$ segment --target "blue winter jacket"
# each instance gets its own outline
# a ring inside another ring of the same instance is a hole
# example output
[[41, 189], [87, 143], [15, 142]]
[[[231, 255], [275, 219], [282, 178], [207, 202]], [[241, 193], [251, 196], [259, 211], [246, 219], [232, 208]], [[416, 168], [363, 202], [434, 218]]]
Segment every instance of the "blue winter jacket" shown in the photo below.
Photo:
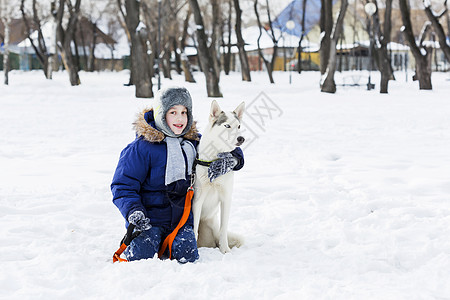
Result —
[[[133, 124], [136, 131], [136, 139], [127, 146], [121, 153], [111, 186], [113, 201], [125, 219], [128, 227], [128, 216], [136, 210], [143, 211], [150, 220], [153, 226], [160, 226], [172, 229], [176, 226], [181, 218], [184, 208], [186, 192], [190, 184], [190, 176], [186, 173], [186, 180], [179, 180], [167, 186], [165, 184], [165, 172], [167, 157], [167, 151], [164, 134], [156, 129], [152, 110], [144, 110]], [[183, 136], [197, 148], [200, 137], [194, 122], [193, 127]], [[237, 148], [231, 153], [240, 160], [234, 170], [238, 170], [243, 167], [244, 160], [241, 148]], [[191, 212], [186, 224], [193, 226], [193, 217]], [[186, 166], [187, 161], [185, 156]]]

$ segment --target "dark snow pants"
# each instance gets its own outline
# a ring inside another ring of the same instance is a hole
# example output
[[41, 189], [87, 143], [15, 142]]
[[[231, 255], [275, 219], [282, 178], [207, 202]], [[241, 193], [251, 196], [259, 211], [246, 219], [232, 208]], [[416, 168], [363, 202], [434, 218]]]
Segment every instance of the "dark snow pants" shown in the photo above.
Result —
[[[163, 228], [154, 226], [148, 230], [144, 231], [138, 236], [132, 240], [130, 244], [126, 249], [124, 253], [128, 261], [152, 258], [157, 254], [164, 237], [171, 232], [165, 232]], [[184, 226], [186, 227], [181, 228], [174, 240], [172, 246], [172, 258], [177, 260], [179, 263], [193, 262], [199, 258], [198, 250], [194, 232], [192, 227]]]

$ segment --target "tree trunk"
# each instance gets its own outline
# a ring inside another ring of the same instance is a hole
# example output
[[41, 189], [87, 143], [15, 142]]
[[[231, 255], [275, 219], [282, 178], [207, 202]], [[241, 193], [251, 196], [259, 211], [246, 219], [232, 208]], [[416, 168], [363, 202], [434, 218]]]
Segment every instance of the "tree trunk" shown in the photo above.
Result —
[[220, 80], [220, 73], [221, 69], [220, 62], [220, 51], [218, 51], [217, 44], [217, 40], [219, 35], [218, 32], [219, 29], [221, 16], [220, 15], [220, 9], [219, 5], [218, 0], [211, 0], [212, 6], [212, 34], [210, 38], [211, 42], [209, 49], [211, 56], [213, 64], [214, 72], [215, 72], [218, 79]]
[[[225, 43], [224, 36], [222, 33], [222, 43], [224, 50], [224, 61], [223, 65], [224, 71], [226, 75], [229, 75], [230, 70], [231, 66], [231, 50], [232, 46], [231, 41], [231, 36], [232, 32], [231, 27], [232, 13], [232, 9], [233, 5], [231, 0], [228, 0], [229, 9], [228, 13], [227, 24], [228, 36], [228, 40], [226, 44]], [[225, 49], [227, 49], [226, 53]]]
[[64, 9], [66, 0], [59, 0], [59, 7], [57, 15], [57, 35], [58, 45], [60, 49], [61, 57], [66, 70], [69, 75], [69, 80], [72, 86], [78, 85], [81, 83], [78, 74], [78, 69], [75, 63], [74, 58], [72, 54], [71, 44], [74, 38], [74, 34], [79, 13], [81, 0], [77, 0], [75, 6], [72, 6], [70, 1], [66, 2], [68, 6], [69, 18], [66, 30], [64, 29], [62, 24], [63, 22]]
[[299, 40], [298, 49], [298, 59], [297, 63], [298, 69], [298, 73], [300, 74], [302, 70], [302, 50], [303, 50], [302, 46], [302, 42], [305, 35], [305, 31], [306, 15], [306, 10], [307, 0], [303, 0], [302, 7], [302, 24], [301, 22], [302, 30], [301, 35]]
[[[447, 0], [444, 1], [445, 7], [445, 15], [447, 26], [447, 39], [449, 39], [450, 41], [450, 15], [448, 11], [447, 2]], [[448, 61], [449, 62], [450, 64], [450, 61]]]
[[175, 58], [175, 63], [176, 71], [180, 76], [182, 71], [181, 63], [181, 59], [180, 54], [177, 50], [178, 46], [177, 47], [177, 42], [175, 36], [171, 36], [170, 38], [172, 45], [173, 51]]
[[192, 74], [189, 61], [187, 56], [185, 53], [186, 40], [188, 33], [189, 20], [192, 13], [190, 7], [189, 8], [183, 26], [182, 39], [181, 37], [180, 46], [181, 52], [180, 56], [183, 70], [185, 77], [185, 81], [194, 83], [196, 82]]
[[431, 69], [429, 66], [429, 58], [431, 54], [431, 51], [423, 46], [421, 41], [418, 47], [412, 29], [412, 25], [410, 15], [410, 9], [407, 0], [399, 0], [400, 5], [400, 9], [403, 23], [403, 33], [413, 55], [415, 59], [416, 63], [416, 72], [419, 82], [419, 89], [432, 90], [431, 77]]
[[[120, 15], [123, 17], [118, 19], [125, 31], [129, 45], [130, 45], [130, 60], [132, 60], [131, 41], [131, 34], [128, 29], [126, 21], [126, 16], [122, 6], [122, 0], [117, 0], [117, 4], [119, 9]], [[130, 73], [129, 82], [126, 84], [123, 85], [128, 86], [134, 85], [133, 74], [133, 72], [130, 66]], [[144, 4], [145, 6], [145, 1]]]
[[432, 50], [427, 50], [429, 51], [429, 55], [427, 55], [425, 59], [416, 60], [416, 69], [417, 67], [416, 73], [418, 77], [419, 83], [419, 89], [424, 90], [432, 90], [432, 85], [431, 76], [432, 72], [431, 65], [431, 54]]
[[77, 40], [75, 38], [77, 29], [75, 29], [74, 34], [74, 39], [72, 41], [74, 47], [75, 53], [74, 59], [76, 67], [76, 68], [78, 71], [82, 70], [82, 67], [80, 61], [80, 56], [79, 54]]
[[247, 55], [245, 49], [245, 42], [242, 35], [241, 27], [242, 19], [241, 21], [242, 11], [240, 7], [239, 0], [234, 0], [234, 5], [236, 13], [236, 19], [235, 30], [237, 38], [237, 46], [239, 50], [239, 55], [241, 66], [242, 80], [251, 82], [250, 68]]
[[192, 74], [190, 70], [190, 66], [187, 55], [183, 52], [182, 52], [180, 56], [181, 58], [181, 63], [183, 71], [185, 75], [185, 81], [188, 82], [194, 83], [196, 82], [192, 75]]
[[56, 35], [57, 35], [56, 29], [57, 23], [57, 16], [55, 6], [56, 1], [53, 1], [51, 5], [51, 16], [52, 14], [51, 21], [51, 34], [48, 59], [47, 62], [47, 66], [44, 71], [46, 74], [47, 79], [52, 79], [52, 77], [53, 71], [58, 62], [57, 55], [57, 39]]
[[9, 50], [10, 30], [10, 19], [8, 15], [7, 17], [3, 19], [4, 28], [4, 32], [5, 36], [4, 37], [4, 44], [3, 63], [4, 79], [4, 83], [5, 85], [9, 85]]
[[331, 42], [330, 47], [330, 51], [328, 65], [325, 76], [327, 76], [323, 82], [321, 89], [322, 92], [335, 93], [336, 91], [336, 85], [334, 80], [334, 76], [336, 69], [336, 47], [339, 36], [340, 37], [343, 27], [343, 23], [346, 11], [348, 4], [348, 0], [341, 0], [341, 5], [340, 12], [335, 24], [330, 40]]
[[320, 27], [321, 32], [320, 45], [319, 56], [320, 54], [320, 69], [321, 75], [325, 74], [328, 64], [330, 56], [330, 52], [331, 42], [330, 38], [333, 28], [332, 4], [332, 0], [321, 0], [321, 4]]
[[380, 93], [388, 93], [388, 86], [389, 80], [393, 79], [393, 75], [391, 63], [390, 56], [388, 52], [387, 46], [390, 42], [391, 38], [391, 20], [392, 4], [392, 0], [387, 0], [386, 5], [384, 19], [383, 31], [381, 31], [381, 27], [379, 19], [378, 10], [378, 6], [374, 16], [374, 31], [373, 29], [374, 35], [378, 35], [379, 39], [374, 38], [379, 41], [380, 48], [374, 47], [376, 53], [378, 65], [381, 74], [380, 85]]
[[208, 50], [207, 43], [207, 37], [205, 33], [204, 24], [199, 5], [197, 0], [189, 0], [190, 6], [194, 15], [195, 22], [197, 26], [198, 51], [198, 55], [200, 63], [202, 67], [205, 77], [208, 97], [222, 97], [219, 86], [219, 79], [216, 75], [214, 69], [213, 60]]
[[131, 39], [131, 77], [135, 86], [135, 96], [139, 98], [149, 98], [153, 97], [152, 86], [152, 82], [150, 76], [149, 64], [147, 54], [146, 37], [146, 33], [141, 31], [136, 31], [137, 28], [140, 21], [140, 1], [136, 0], [126, 0], [125, 3], [126, 13], [125, 20]]
[[89, 56], [87, 62], [87, 71], [92, 72], [95, 70], [95, 51], [97, 40], [97, 26], [94, 22], [92, 25], [92, 35], [93, 33], [92, 47], [90, 47]]
[[381, 75], [380, 84], [380, 93], [388, 93], [388, 84], [392, 77], [392, 70], [390, 64], [390, 59], [388, 55], [387, 47], [385, 45], [381, 45], [381, 48], [379, 48], [379, 51], [381, 55], [379, 59], [380, 63], [379, 62], [379, 67]]
[[164, 49], [162, 57], [162, 64], [163, 74], [164, 78], [168, 79], [172, 79], [171, 74], [171, 63], [170, 59], [171, 55], [169, 46]]
[[[86, 44], [84, 36], [84, 33], [81, 27], [81, 23], [79, 21], [78, 24], [80, 28], [78, 29], [79, 31], [82, 45], [83, 59], [83, 60], [85, 64], [85, 70], [88, 71], [89, 71], [89, 68], [88, 55], [86, 51]], [[91, 49], [92, 49], [91, 45], [89, 45], [88, 48]], [[80, 69], [81, 71], [81, 66]]]
[[[147, 48], [152, 50], [148, 56], [149, 62], [149, 76], [151, 80], [154, 77], [156, 72], [158, 69], [156, 55], [158, 55], [157, 50], [158, 46], [157, 37], [158, 39], [158, 34], [156, 30], [150, 31], [152, 30], [147, 30], [147, 39], [146, 44]], [[152, 17], [150, 11], [148, 7], [148, 3], [144, 2], [141, 2], [141, 8], [143, 12], [144, 22], [148, 28], [152, 28], [152, 26], [157, 29], [157, 25], [152, 23]]]

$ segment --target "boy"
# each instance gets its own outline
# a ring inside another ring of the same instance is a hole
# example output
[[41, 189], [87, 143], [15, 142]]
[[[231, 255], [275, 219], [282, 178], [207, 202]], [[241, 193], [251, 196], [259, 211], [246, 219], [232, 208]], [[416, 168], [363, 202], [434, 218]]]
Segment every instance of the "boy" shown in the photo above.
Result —
[[[192, 100], [188, 91], [184, 88], [173, 87], [159, 91], [155, 98], [153, 109], [143, 111], [134, 123], [134, 128], [136, 132], [136, 139], [123, 150], [111, 185], [114, 203], [119, 209], [126, 221], [126, 226], [133, 224], [139, 235], [133, 239], [124, 252], [128, 261], [151, 258], [159, 251], [163, 240], [170, 234], [180, 221], [185, 205], [185, 197], [190, 184], [190, 179], [196, 154], [196, 149], [200, 136], [193, 121], [192, 112]], [[199, 258], [193, 227], [193, 217], [190, 211], [189, 216], [185, 224], [178, 232], [173, 242], [171, 252], [173, 258], [180, 262], [193, 262]], [[238, 170], [243, 167], [243, 153], [239, 147], [231, 152], [234, 156], [216, 160], [215, 164], [234, 164], [233, 170]], [[226, 168], [214, 168], [220, 170]], [[224, 174], [215, 174], [219, 176]]]

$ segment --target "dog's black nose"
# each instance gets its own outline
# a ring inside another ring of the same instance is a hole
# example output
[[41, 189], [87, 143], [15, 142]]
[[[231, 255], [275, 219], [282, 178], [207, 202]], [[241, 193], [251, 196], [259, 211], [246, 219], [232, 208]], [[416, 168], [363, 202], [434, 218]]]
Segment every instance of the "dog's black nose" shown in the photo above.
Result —
[[237, 146], [239, 146], [243, 144], [245, 140], [245, 138], [241, 136], [238, 136], [237, 138], [238, 144], [237, 142]]

